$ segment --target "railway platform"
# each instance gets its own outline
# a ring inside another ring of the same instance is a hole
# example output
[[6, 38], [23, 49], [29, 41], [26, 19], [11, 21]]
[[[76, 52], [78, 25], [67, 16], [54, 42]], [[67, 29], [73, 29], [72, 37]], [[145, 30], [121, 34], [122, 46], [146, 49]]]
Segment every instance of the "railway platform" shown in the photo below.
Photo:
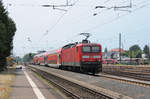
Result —
[[51, 86], [45, 81], [42, 79], [43, 78], [37, 77], [37, 75], [30, 71], [26, 69], [27, 68], [23, 66], [20, 68], [16, 69], [15, 73], [16, 77], [14, 82], [12, 86], [11, 85], [12, 90], [9, 99], [65, 99], [65, 96], [59, 92], [58, 92]]

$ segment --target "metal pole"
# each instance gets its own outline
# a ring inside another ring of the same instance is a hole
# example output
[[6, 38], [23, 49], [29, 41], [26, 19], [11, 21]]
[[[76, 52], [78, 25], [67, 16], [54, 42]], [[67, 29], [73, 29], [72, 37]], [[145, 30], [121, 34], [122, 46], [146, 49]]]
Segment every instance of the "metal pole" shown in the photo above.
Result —
[[68, 0], [66, 0], [66, 5], [68, 5]]
[[120, 64], [121, 62], [121, 33], [119, 33], [119, 52]]
[[148, 64], [150, 64], [150, 44], [148, 42], [148, 49], [149, 47], [148, 52], [148, 62], [149, 60]]

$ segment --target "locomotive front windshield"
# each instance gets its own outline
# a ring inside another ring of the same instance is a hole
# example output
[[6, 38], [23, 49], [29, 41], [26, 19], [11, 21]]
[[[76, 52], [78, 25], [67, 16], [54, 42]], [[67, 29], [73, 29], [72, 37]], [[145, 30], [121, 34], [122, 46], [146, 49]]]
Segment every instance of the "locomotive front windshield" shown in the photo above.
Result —
[[100, 47], [98, 46], [83, 46], [82, 49], [83, 52], [89, 52], [87, 53], [92, 52], [100, 52]]
[[83, 46], [82, 50], [84, 51], [82, 52], [91, 52], [91, 48], [88, 46]]

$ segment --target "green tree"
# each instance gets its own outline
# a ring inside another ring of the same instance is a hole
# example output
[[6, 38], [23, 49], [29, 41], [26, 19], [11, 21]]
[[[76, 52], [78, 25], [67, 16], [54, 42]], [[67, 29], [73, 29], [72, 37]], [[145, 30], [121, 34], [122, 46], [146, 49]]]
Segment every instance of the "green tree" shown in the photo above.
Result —
[[142, 54], [142, 51], [140, 47], [138, 46], [140, 45], [134, 45], [130, 47], [129, 50], [129, 56], [132, 58], [141, 58]]
[[106, 47], [104, 51], [106, 54], [108, 51]]
[[17, 62], [22, 62], [22, 58], [18, 57], [20, 56], [15, 56], [17, 57], [14, 57], [14, 62], [19, 63]]
[[146, 56], [146, 58], [150, 58], [150, 50], [148, 46], [149, 45], [145, 45], [143, 51]]
[[30, 62], [34, 59], [32, 58], [37, 54], [33, 53], [27, 53], [29, 54], [25, 54], [23, 58], [23, 61], [26, 62]]
[[124, 51], [126, 52], [122, 52], [121, 55], [122, 56], [129, 57], [129, 51]]
[[15, 24], [11, 18], [9, 18], [8, 13], [4, 8], [3, 3], [2, 5], [2, 1], [0, 1], [0, 70], [3, 70], [5, 68], [6, 64], [6, 57], [8, 57], [11, 53], [11, 51], [13, 47], [13, 42], [12, 44], [13, 38], [13, 37], [15, 34], [16, 29], [16, 25]]

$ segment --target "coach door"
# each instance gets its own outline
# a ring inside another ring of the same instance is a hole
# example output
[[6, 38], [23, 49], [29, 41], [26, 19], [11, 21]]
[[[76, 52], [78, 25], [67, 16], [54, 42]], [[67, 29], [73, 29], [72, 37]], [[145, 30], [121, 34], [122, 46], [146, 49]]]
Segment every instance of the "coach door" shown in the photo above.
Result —
[[60, 54], [57, 54], [57, 65], [61, 65], [59, 64], [60, 58]]
[[48, 65], [48, 56], [44, 56], [44, 65]]

